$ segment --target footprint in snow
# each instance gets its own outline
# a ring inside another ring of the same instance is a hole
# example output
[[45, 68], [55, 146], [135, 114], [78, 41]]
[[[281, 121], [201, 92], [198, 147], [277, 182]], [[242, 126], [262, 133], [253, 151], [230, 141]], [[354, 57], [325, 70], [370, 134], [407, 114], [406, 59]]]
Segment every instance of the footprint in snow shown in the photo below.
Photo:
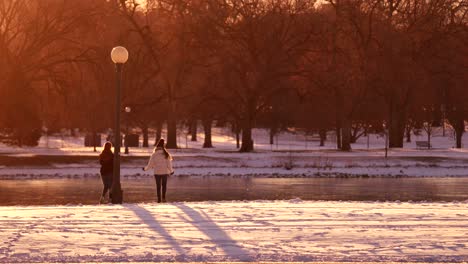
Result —
[[451, 246], [447, 247], [448, 249], [453, 251], [457, 251], [460, 249], [458, 247], [454, 246]]
[[16, 254], [12, 254], [11, 256], [16, 258], [20, 258], [29, 259], [30, 255], [27, 253], [14, 253]]
[[203, 248], [213, 251], [216, 251], [217, 247], [215, 246], [204, 246]]
[[115, 253], [120, 253], [127, 248], [123, 247], [119, 247], [121, 248], [110, 248], [109, 251], [111, 251]]
[[273, 224], [265, 220], [256, 220], [258, 221], [254, 221], [258, 224], [269, 226], [272, 226]]
[[440, 245], [434, 245], [431, 247], [438, 249], [445, 249], [445, 247]]
[[320, 232], [312, 234], [318, 236], [322, 237], [327, 236], [325, 235], [329, 234], [329, 232]]
[[32, 253], [39, 253], [41, 250], [33, 248], [31, 248], [28, 250]]

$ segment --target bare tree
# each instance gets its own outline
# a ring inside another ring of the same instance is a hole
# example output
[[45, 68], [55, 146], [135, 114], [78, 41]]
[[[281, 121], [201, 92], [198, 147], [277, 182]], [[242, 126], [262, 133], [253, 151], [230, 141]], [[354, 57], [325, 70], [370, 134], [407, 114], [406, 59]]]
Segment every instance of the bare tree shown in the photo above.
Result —
[[[69, 63], [83, 60], [86, 50], [80, 49], [72, 39], [73, 34], [77, 29], [77, 25], [84, 19], [93, 13], [85, 10], [70, 2], [60, 2], [48, 0], [41, 1], [5, 0], [0, 3], [0, 66], [1, 78], [0, 82], [2, 103], [3, 126], [9, 130], [8, 134], [12, 135], [16, 144], [37, 144], [37, 140], [40, 136], [33, 140], [27, 139], [32, 131], [40, 131], [42, 123], [40, 115], [39, 102], [40, 95], [43, 90], [52, 88], [60, 88], [64, 86], [66, 77], [64, 73], [63, 66]], [[22, 118], [13, 118], [19, 114]]]
[[219, 42], [217, 54], [224, 65], [225, 79], [225, 84], [218, 93], [219, 97], [224, 98], [224, 102], [231, 105], [230, 109], [235, 109], [242, 131], [242, 144], [239, 151], [248, 152], [253, 150], [252, 129], [258, 114], [269, 107], [271, 97], [284, 87], [278, 85], [279, 81], [288, 77], [295, 71], [296, 61], [306, 50], [311, 33], [308, 22], [304, 14], [314, 4], [296, 1], [262, 1], [236, 2], [210, 1], [214, 12], [208, 18]]

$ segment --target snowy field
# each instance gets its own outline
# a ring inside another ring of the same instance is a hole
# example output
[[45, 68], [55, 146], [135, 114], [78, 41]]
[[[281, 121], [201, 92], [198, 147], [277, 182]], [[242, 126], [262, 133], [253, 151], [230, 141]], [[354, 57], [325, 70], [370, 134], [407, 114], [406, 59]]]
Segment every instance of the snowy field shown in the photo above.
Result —
[[[280, 152], [297, 151], [307, 151], [336, 150], [336, 137], [333, 132], [329, 132], [324, 147], [319, 147], [318, 134], [305, 136], [304, 132], [281, 132], [274, 137], [274, 144], [270, 145], [268, 130], [262, 129], [253, 129], [252, 134], [256, 151], [261, 152], [282, 151]], [[40, 138], [39, 147], [25, 147], [21, 148], [6, 146], [0, 144], [0, 153], [21, 154], [30, 154], [53, 155], [61, 154], [76, 155], [94, 155], [91, 147], [84, 147], [84, 139], [83, 135], [74, 137], [67, 134], [62, 135], [44, 136]], [[443, 150], [456, 153], [460, 152], [465, 153], [468, 151], [463, 147], [468, 146], [468, 136], [462, 137], [462, 150], [455, 150], [455, 138], [452, 130], [448, 128], [443, 132], [441, 128], [436, 128], [432, 131], [431, 142], [432, 148], [436, 150]], [[236, 151], [236, 143], [235, 136], [229, 129], [223, 128], [213, 128], [212, 133], [212, 140], [214, 148], [210, 152], [225, 152]], [[357, 142], [352, 144], [352, 150], [368, 151], [373, 153], [377, 151], [383, 151], [385, 144], [385, 139], [384, 134], [369, 134], [369, 137], [364, 136], [360, 137]], [[423, 130], [420, 135], [412, 135], [410, 143], [404, 142], [404, 148], [397, 151], [398, 155], [406, 156], [406, 150], [412, 156], [416, 155], [431, 156], [431, 150], [423, 149], [417, 149], [416, 145], [416, 141], [427, 141], [427, 136]], [[197, 135], [197, 141], [192, 142], [189, 135], [179, 130], [177, 141], [181, 152], [197, 150], [202, 151], [202, 147], [204, 139], [204, 135], [201, 131]], [[133, 148], [130, 155], [145, 155], [152, 150], [150, 148]], [[154, 135], [150, 134], [149, 144], [154, 144]], [[101, 133], [101, 143], [105, 142], [106, 135]], [[140, 147], [142, 144], [142, 137], [140, 134]], [[379, 155], [383, 156], [383, 152], [373, 155]], [[162, 137], [166, 138], [165, 132]]]
[[[289, 262], [438, 262], [453, 263], [468, 262], [468, 201], [436, 203], [430, 202], [390, 202], [306, 201], [296, 199], [279, 201], [186, 202], [162, 204], [87, 205], [41, 206], [0, 206], [0, 263], [29, 262], [270, 262], [280, 263]], [[433, 149], [417, 149], [414, 142], [427, 140], [425, 134], [415, 138], [401, 149], [388, 150], [388, 158], [384, 158], [384, 138], [380, 135], [372, 135], [368, 138], [360, 138], [350, 153], [337, 151], [331, 135], [325, 147], [318, 147], [318, 142], [308, 140], [301, 134], [284, 133], [275, 138], [275, 145], [268, 145], [268, 136], [264, 130], [254, 130], [255, 153], [237, 153], [233, 135], [223, 129], [214, 129], [213, 149], [202, 149], [203, 135], [199, 133], [197, 142], [190, 142], [185, 134], [179, 137], [179, 149], [173, 151], [176, 176], [321, 177], [468, 177], [468, 149], [453, 149], [454, 141], [449, 131], [445, 137], [437, 130], [432, 140]], [[83, 147], [83, 137], [42, 137], [38, 148], [22, 148], [0, 145], [0, 179], [71, 178], [98, 177], [99, 168], [93, 148]], [[121, 169], [123, 178], [150, 177], [149, 173], [144, 173], [140, 170], [153, 150], [149, 148], [130, 148], [130, 155], [123, 154]]]
[[0, 245], [0, 262], [10, 263], [19, 262], [66, 262], [161, 261], [201, 262], [208, 261], [358, 261], [468, 262], [468, 203], [447, 203], [311, 202], [295, 199], [288, 201], [218, 202], [152, 204], [136, 204], [89, 206], [2, 207], [0, 207], [0, 236], [4, 242]]
[[[404, 148], [389, 150], [387, 159], [383, 148], [384, 138], [380, 135], [372, 135], [360, 138], [357, 143], [352, 145], [354, 151], [348, 152], [336, 151], [332, 135], [323, 147], [318, 147], [317, 141], [306, 141], [302, 134], [283, 133], [276, 137], [275, 145], [269, 145], [266, 130], [254, 129], [255, 153], [237, 153], [235, 145], [235, 140], [230, 132], [220, 129], [215, 129], [213, 139], [214, 149], [202, 149], [203, 133], [198, 134], [198, 142], [190, 142], [186, 135], [178, 137], [180, 149], [170, 151], [174, 154], [177, 176], [204, 176], [208, 175], [223, 176], [290, 177], [394, 177], [404, 176], [413, 177], [468, 177], [468, 149], [453, 149], [454, 141], [449, 130], [444, 137], [438, 129], [431, 139], [433, 149], [417, 149], [414, 142], [428, 139], [425, 135], [413, 136], [413, 142], [406, 144]], [[0, 178], [55, 177], [77, 177], [98, 176], [99, 165], [94, 157], [98, 155], [91, 147], [83, 147], [83, 137], [51, 137], [41, 137], [40, 146], [33, 148], [17, 148], [4, 145], [0, 146], [0, 156], [12, 159], [24, 160], [24, 164], [8, 165], [0, 165]], [[146, 148], [130, 148], [130, 155], [123, 154], [122, 177], [147, 177], [141, 170], [152, 151], [152, 147]], [[28, 165], [26, 160], [41, 157], [50, 164], [40, 164]], [[60, 157], [80, 157], [77, 161], [65, 162], [53, 161]], [[87, 157], [87, 161], [79, 161]], [[464, 142], [468, 140], [466, 136]]]

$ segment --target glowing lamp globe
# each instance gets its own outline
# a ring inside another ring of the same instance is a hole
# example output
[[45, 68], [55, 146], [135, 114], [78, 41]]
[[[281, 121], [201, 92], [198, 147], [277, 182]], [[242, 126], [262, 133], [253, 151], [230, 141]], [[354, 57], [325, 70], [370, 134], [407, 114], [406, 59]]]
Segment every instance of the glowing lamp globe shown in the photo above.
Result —
[[128, 52], [126, 48], [121, 46], [116, 46], [118, 47], [114, 47], [111, 52], [111, 57], [112, 61], [116, 64], [125, 64], [128, 59]]

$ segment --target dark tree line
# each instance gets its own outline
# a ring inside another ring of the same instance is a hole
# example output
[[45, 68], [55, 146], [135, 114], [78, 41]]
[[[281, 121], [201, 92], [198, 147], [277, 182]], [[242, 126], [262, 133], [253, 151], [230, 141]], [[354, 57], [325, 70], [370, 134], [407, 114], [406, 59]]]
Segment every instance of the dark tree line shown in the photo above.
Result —
[[[459, 148], [467, 117], [467, 76], [468, 2], [464, 0], [329, 0], [320, 2], [296, 0], [149, 0], [145, 2], [130, 0], [93, 0], [71, 1], [45, 0], [5, 0], [0, 2], [0, 124], [2, 141], [18, 145], [36, 145], [44, 127], [48, 133], [64, 128], [80, 128], [93, 132], [112, 127], [115, 72], [109, 54], [113, 46], [122, 45], [129, 49], [130, 57], [124, 68], [123, 105], [131, 107], [131, 126], [140, 128], [143, 133], [144, 145], [148, 147], [150, 136], [160, 137], [163, 124], [167, 124], [167, 143], [169, 148], [177, 148], [177, 130], [184, 126], [196, 141], [197, 124], [201, 124], [205, 134], [204, 147], [212, 147], [211, 132], [213, 124], [230, 127], [237, 136], [239, 149], [244, 152], [253, 151], [252, 128], [268, 127], [272, 144], [275, 134], [288, 127], [318, 132], [324, 140], [327, 131], [334, 130], [337, 136], [337, 148], [347, 151], [362, 134], [388, 130], [390, 147], [401, 147], [411, 137], [411, 129], [429, 127], [447, 122], [454, 128]], [[148, 135], [153, 128], [157, 135]]]

